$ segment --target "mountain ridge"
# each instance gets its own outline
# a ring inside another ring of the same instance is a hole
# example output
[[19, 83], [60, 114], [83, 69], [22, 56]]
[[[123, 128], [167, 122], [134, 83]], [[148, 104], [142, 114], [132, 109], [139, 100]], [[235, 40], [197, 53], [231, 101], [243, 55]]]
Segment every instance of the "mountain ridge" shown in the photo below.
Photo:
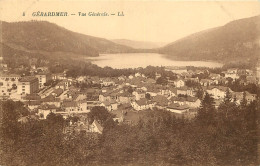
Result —
[[60, 51], [69, 52], [77, 54], [81, 54], [87, 56], [97, 56], [101, 53], [113, 53], [130, 52], [134, 52], [134, 49], [129, 47], [114, 43], [113, 42], [103, 38], [100, 38], [74, 32], [50, 22], [44, 21], [37, 21], [17, 22], [13, 22], [9, 23], [2, 20], [0, 25], [1, 38], [1, 42], [10, 46], [11, 45], [19, 47], [20, 46], [30, 50], [35, 50], [53, 52]]
[[166, 43], [160, 42], [154, 42], [144, 41], [140, 41], [125, 39], [112, 39], [111, 41], [115, 43], [131, 47], [135, 49], [153, 49], [161, 47], [165, 45], [166, 45]]
[[213, 60], [217, 61], [236, 60], [250, 60], [258, 58], [260, 38], [260, 15], [252, 17], [240, 19], [238, 20], [232, 21], [222, 26], [210, 29], [189, 35], [188, 36], [178, 40], [156, 50], [159, 53], [166, 54], [170, 58], [178, 58], [190, 60]]

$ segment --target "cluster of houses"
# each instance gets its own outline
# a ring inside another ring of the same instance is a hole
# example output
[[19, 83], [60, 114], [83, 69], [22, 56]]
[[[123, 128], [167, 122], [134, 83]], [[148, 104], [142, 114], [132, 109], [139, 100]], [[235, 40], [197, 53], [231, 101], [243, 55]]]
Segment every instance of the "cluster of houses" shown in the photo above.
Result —
[[[228, 89], [232, 95], [232, 98], [235, 98], [238, 105], [243, 98], [243, 92], [234, 92], [223, 84], [227, 83], [229, 78], [238, 79], [242, 73], [247, 78], [242, 84], [253, 83], [257, 84], [258, 79], [251, 70], [246, 70], [230, 69], [224, 72], [225, 75], [210, 73], [208, 79], [200, 79], [192, 76], [196, 74], [205, 73], [205, 71], [189, 71], [182, 67], [178, 71], [178, 68], [167, 68], [167, 70], [174, 72], [179, 78], [175, 80], [168, 80], [167, 85], [161, 85], [156, 83], [156, 79], [148, 78], [143, 74], [136, 73], [127, 77], [123, 76], [111, 78], [103, 78], [86, 76], [82, 76], [75, 78], [68, 78], [65, 73], [55, 74], [50, 74], [46, 69], [31, 76], [26, 76], [22, 77], [18, 75], [9, 74], [0, 76], [0, 97], [5, 98], [22, 101], [29, 110], [37, 115], [39, 119], [45, 119], [51, 113], [59, 114], [66, 118], [73, 116], [81, 117], [78, 123], [71, 124], [67, 131], [71, 130], [102, 133], [103, 128], [96, 120], [90, 124], [86, 118], [91, 109], [96, 106], [103, 106], [110, 112], [116, 115], [114, 119], [116, 121], [130, 124], [136, 121], [142, 112], [152, 109], [163, 109], [171, 112], [175, 114], [189, 117], [193, 117], [201, 104], [201, 99], [197, 98], [199, 89], [185, 85], [188, 80], [200, 84], [204, 93], [210, 94], [214, 98], [217, 108], [223, 100]], [[82, 89], [75, 84], [97, 84], [101, 86], [95, 87]], [[256, 95], [246, 92], [246, 98], [249, 103], [256, 99]], [[51, 81], [55, 81], [58, 83], [49, 85], [47, 83]], [[157, 78], [161, 75], [156, 74]]]

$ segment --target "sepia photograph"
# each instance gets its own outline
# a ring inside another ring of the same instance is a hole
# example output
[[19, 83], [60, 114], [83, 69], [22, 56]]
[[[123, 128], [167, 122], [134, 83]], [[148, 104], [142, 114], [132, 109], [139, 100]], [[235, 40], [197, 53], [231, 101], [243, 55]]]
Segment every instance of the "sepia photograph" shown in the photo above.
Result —
[[0, 0], [0, 166], [260, 166], [260, 0], [227, 1], [223, 0], [196, 0], [192, 1], [170, 0], [93, 0]]

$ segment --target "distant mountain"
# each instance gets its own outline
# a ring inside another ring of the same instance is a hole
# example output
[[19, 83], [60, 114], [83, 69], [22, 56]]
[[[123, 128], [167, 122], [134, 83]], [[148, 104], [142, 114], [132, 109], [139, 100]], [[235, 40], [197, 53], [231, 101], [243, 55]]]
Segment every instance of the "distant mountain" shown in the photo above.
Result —
[[167, 54], [169, 58], [172, 58], [188, 60], [215, 60], [225, 62], [229, 60], [236, 61], [250, 60], [254, 60], [259, 57], [260, 49], [260, 16], [252, 17], [233, 21], [223, 26], [207, 30], [197, 33], [191, 35], [184, 38], [171, 43], [164, 47], [157, 49], [159, 53]]
[[34, 51], [57, 52], [62, 52], [78, 54], [88, 56], [97, 56], [101, 53], [113, 53], [128, 52], [132, 52], [135, 50], [129, 47], [118, 44], [105, 39], [101, 38], [94, 37], [70, 31], [66, 29], [55, 24], [44, 21], [15, 22], [11, 23], [1, 21], [0, 24], [0, 28], [2, 43], [7, 46], [12, 48], [29, 51]]
[[137, 49], [152, 49], [161, 47], [165, 45], [166, 45], [166, 43], [154, 42], [138, 41], [123, 39], [115, 39], [110, 41], [113, 41], [115, 43], [131, 47]]

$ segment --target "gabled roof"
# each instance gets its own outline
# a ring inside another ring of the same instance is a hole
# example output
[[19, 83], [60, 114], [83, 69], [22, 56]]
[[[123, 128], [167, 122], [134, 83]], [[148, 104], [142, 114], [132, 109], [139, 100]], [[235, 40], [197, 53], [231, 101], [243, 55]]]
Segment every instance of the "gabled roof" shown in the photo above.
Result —
[[60, 99], [58, 98], [56, 98], [52, 95], [50, 95], [40, 100], [43, 102], [60, 102]]
[[34, 101], [27, 101], [23, 102], [25, 103], [25, 105], [31, 106], [35, 105], [33, 106], [41, 105], [42, 102], [40, 100], [36, 100]]
[[99, 124], [95, 119], [92, 124], [93, 126], [94, 124], [101, 133], [103, 130], [103, 126], [102, 128], [101, 124]]
[[174, 97], [176, 96], [170, 98], [172, 99], [169, 100], [174, 101], [178, 101], [183, 102], [187, 100], [183, 97]]
[[168, 99], [164, 96], [160, 95], [156, 95], [158, 96], [153, 97], [152, 101], [156, 102], [157, 105], [166, 106], [168, 105]]
[[77, 102], [73, 101], [64, 101], [62, 105], [64, 107], [77, 107]]
[[206, 89], [211, 90], [215, 88], [218, 89], [222, 91], [227, 91], [228, 88], [231, 92], [230, 88], [222, 86], [210, 86]]
[[172, 109], [181, 110], [185, 110], [189, 108], [187, 105], [180, 105], [177, 103], [172, 103], [166, 108]]
[[102, 103], [106, 106], [110, 106], [112, 104], [118, 103], [114, 100], [109, 100], [111, 101], [103, 101]]
[[37, 94], [28, 94], [23, 98], [26, 100], [39, 100], [42, 98]]
[[46, 110], [53, 109], [57, 109], [57, 107], [55, 105], [43, 104], [39, 106], [38, 109]]
[[188, 96], [186, 99], [186, 101], [191, 102], [195, 102], [199, 99], [196, 97], [194, 97]]
[[59, 88], [57, 89], [56, 89], [51, 93], [55, 93], [58, 97], [59, 96], [63, 93], [63, 89]]
[[139, 106], [148, 105], [152, 103], [152, 102], [147, 100], [146, 98], [142, 98], [142, 99], [136, 101], [136, 102]]

